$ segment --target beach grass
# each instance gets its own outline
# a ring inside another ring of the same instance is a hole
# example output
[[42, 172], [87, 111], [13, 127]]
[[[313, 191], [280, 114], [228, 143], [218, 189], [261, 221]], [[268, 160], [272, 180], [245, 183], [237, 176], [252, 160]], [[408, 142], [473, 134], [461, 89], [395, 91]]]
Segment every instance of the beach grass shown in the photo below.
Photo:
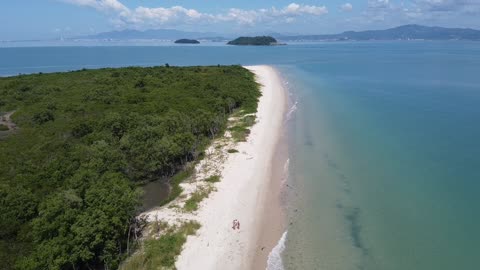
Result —
[[178, 227], [170, 227], [166, 229], [166, 232], [157, 238], [152, 238], [145, 241], [143, 247], [128, 259], [120, 268], [122, 270], [132, 270], [143, 269], [147, 270], [166, 269], [175, 269], [175, 260], [182, 250], [182, 246], [186, 242], [187, 236], [192, 235], [200, 228], [200, 224], [194, 221], [189, 221]]
[[211, 183], [215, 183], [220, 181], [220, 175], [213, 175], [209, 177], [204, 180], [205, 181]]
[[154, 234], [158, 234], [162, 231], [166, 229], [168, 229], [168, 223], [160, 220], [156, 220], [150, 223], [150, 233]]
[[229, 132], [230, 131], [235, 142], [245, 142], [246, 140], [246, 139], [250, 133], [250, 129], [247, 128], [240, 125], [236, 125], [236, 126], [229, 128]]
[[227, 152], [230, 153], [238, 153], [239, 151], [235, 149], [228, 149]]
[[256, 117], [255, 115], [245, 115], [247, 116], [243, 117], [241, 121], [242, 123], [243, 124], [247, 126], [251, 126], [255, 123]]
[[207, 186], [209, 187], [202, 187], [197, 189], [185, 203], [184, 208], [185, 212], [193, 212], [197, 210], [198, 210], [200, 202], [204, 200], [206, 198], [208, 198], [209, 194], [215, 189], [211, 186]]
[[228, 129], [230, 131], [235, 142], [245, 142], [247, 137], [250, 133], [250, 131], [249, 127], [253, 126], [254, 123], [255, 125], [256, 116], [254, 115], [246, 115], [237, 120], [235, 124], [236, 125], [234, 125]]

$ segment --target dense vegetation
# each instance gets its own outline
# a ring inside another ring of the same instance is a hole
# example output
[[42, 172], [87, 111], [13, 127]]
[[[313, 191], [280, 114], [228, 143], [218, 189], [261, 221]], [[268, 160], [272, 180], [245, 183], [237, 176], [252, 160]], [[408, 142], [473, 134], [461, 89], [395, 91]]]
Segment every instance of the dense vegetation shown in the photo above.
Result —
[[255, 45], [259, 46], [264, 45], [264, 46], [275, 45], [277, 44], [277, 40], [275, 38], [268, 36], [257, 36], [255, 37], [240, 37], [227, 43], [229, 45]]
[[181, 39], [177, 40], [173, 43], [182, 44], [197, 44], [201, 43], [197, 40], [193, 39]]
[[25, 75], [0, 79], [0, 112], [16, 111], [12, 117], [19, 130], [0, 140], [0, 262], [3, 269], [116, 269], [123, 258], [140, 198], [138, 184], [161, 178], [168, 178], [179, 173], [200, 154], [211, 139], [225, 129], [228, 114], [240, 108], [247, 113], [255, 111], [259, 92], [252, 73], [240, 66], [216, 67], [167, 67], [86, 70], [64, 73]]

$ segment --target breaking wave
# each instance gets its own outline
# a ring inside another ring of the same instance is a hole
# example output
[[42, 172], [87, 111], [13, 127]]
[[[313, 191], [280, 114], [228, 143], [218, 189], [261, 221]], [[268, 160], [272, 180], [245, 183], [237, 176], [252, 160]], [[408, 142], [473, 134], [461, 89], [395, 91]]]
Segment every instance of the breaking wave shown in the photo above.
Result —
[[286, 240], [288, 231], [285, 231], [276, 246], [273, 248], [268, 257], [266, 270], [283, 270], [284, 268], [282, 258], [281, 256], [285, 248]]

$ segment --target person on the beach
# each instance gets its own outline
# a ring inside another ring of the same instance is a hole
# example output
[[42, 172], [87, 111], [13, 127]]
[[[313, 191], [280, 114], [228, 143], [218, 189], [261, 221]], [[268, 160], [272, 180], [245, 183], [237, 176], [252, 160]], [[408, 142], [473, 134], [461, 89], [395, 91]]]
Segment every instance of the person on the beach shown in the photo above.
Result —
[[235, 230], [237, 226], [238, 222], [238, 221], [236, 218], [234, 221], [233, 219], [233, 224], [232, 229]]

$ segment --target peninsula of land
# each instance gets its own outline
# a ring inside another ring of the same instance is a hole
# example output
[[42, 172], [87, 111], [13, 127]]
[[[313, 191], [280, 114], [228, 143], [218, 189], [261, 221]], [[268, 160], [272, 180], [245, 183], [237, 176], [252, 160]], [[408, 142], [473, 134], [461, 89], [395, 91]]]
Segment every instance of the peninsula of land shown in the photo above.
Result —
[[[154, 222], [139, 218], [146, 183], [163, 182], [168, 187], [166, 197], [160, 198], [158, 205], [180, 206], [175, 210], [193, 216], [202, 209], [202, 201], [217, 188], [222, 195], [223, 178], [230, 180], [214, 167], [195, 172], [194, 168], [209, 160], [210, 145], [227, 132], [237, 144], [232, 144], [225, 153], [228, 158], [243, 155], [242, 143], [255, 128], [250, 129], [254, 122], [261, 93], [253, 73], [241, 66], [215, 66], [177, 67], [166, 65], [162, 67], [145, 67], [111, 68], [54, 73], [43, 73], [0, 78], [0, 194], [0, 259], [3, 269], [147, 269], [172, 268], [186, 238], [199, 228], [212, 229], [208, 223], [193, 218], [183, 223], [170, 222], [175, 215]], [[197, 190], [188, 190], [188, 183], [203, 175], [207, 176]], [[248, 221], [240, 215], [242, 230], [248, 227]], [[240, 188], [236, 193], [244, 194]]]

